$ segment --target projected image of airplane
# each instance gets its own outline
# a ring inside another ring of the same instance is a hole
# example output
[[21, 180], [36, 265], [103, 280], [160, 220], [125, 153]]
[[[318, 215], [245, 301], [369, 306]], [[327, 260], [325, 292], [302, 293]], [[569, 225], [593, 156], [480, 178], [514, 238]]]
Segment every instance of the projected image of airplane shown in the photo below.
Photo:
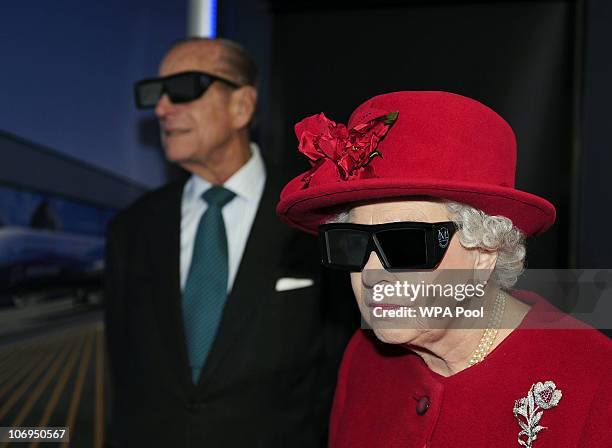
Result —
[[31, 296], [37, 292], [46, 292], [49, 296], [58, 291], [67, 290], [83, 293], [84, 290], [92, 290], [100, 286], [103, 267], [104, 251], [104, 238], [98, 237], [20, 227], [0, 227], [0, 296], [5, 296], [5, 303], [11, 295], [14, 303], [15, 297]]
[[104, 238], [99, 235], [90, 235], [63, 230], [63, 226], [56, 212], [46, 199], [38, 203], [29, 219], [28, 226], [0, 223], [0, 306], [23, 306], [43, 300], [71, 297], [77, 303], [87, 302], [90, 296], [100, 292], [104, 260]]

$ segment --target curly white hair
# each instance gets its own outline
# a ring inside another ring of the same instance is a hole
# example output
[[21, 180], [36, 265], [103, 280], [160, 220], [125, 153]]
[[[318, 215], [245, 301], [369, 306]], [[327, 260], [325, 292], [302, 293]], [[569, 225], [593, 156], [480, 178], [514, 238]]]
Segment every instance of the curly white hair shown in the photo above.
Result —
[[450, 219], [458, 226], [460, 242], [465, 248], [476, 248], [497, 252], [497, 261], [492, 275], [494, 280], [504, 289], [509, 289], [514, 285], [524, 269], [524, 262], [526, 254], [525, 235], [514, 226], [511, 220], [503, 216], [491, 216], [480, 210], [465, 204], [454, 202], [446, 202], [446, 206], [449, 211]]

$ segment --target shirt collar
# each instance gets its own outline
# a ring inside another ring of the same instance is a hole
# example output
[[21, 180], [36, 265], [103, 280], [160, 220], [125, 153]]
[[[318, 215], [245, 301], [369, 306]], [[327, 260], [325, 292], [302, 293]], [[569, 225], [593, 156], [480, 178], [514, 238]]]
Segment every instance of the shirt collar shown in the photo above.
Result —
[[[248, 201], [259, 199], [259, 192], [265, 180], [265, 168], [258, 145], [252, 141], [250, 144], [251, 156], [248, 161], [229, 178], [222, 186], [235, 193], [238, 197], [242, 197]], [[194, 174], [193, 173], [184, 188], [183, 198], [188, 201], [199, 199], [203, 193], [211, 187], [211, 183], [204, 179]]]

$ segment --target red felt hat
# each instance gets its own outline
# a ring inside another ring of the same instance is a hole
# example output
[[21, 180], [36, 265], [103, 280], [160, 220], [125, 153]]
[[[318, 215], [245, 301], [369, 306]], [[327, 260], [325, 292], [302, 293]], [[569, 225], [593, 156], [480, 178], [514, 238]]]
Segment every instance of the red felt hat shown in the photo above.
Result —
[[555, 207], [545, 199], [514, 188], [516, 161], [516, 140], [511, 127], [497, 113], [475, 100], [456, 94], [434, 91], [403, 91], [376, 96], [359, 106], [350, 117], [348, 126], [334, 123], [321, 114], [306, 118], [295, 126], [300, 151], [310, 159], [313, 169], [289, 182], [282, 191], [277, 210], [279, 217], [290, 225], [310, 233], [316, 233], [318, 226], [333, 217], [337, 211], [354, 202], [385, 200], [399, 197], [422, 196], [446, 199], [467, 204], [492, 215], [506, 216], [528, 236], [544, 232], [555, 221]]

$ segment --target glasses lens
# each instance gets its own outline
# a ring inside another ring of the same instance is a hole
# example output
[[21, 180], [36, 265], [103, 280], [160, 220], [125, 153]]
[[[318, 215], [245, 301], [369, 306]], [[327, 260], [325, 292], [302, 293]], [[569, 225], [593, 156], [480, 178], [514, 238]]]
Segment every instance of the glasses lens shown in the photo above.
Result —
[[200, 80], [202, 75], [195, 73], [184, 73], [168, 78], [165, 82], [165, 90], [170, 99], [173, 103], [181, 103], [193, 101], [201, 96], [206, 89], [207, 85], [204, 88]]
[[368, 233], [356, 230], [342, 229], [332, 229], [325, 232], [327, 255], [327, 260], [330, 265], [334, 265], [339, 267], [352, 268], [359, 270], [361, 269], [366, 253], [369, 237]]
[[141, 82], [136, 85], [136, 98], [138, 107], [144, 108], [145, 107], [154, 107], [160, 99], [163, 88], [162, 85], [162, 81], [155, 81]]
[[376, 233], [376, 238], [383, 253], [389, 265], [389, 268], [406, 269], [425, 265], [427, 260], [426, 231], [423, 229], [391, 229], [387, 230], [382, 230]]

